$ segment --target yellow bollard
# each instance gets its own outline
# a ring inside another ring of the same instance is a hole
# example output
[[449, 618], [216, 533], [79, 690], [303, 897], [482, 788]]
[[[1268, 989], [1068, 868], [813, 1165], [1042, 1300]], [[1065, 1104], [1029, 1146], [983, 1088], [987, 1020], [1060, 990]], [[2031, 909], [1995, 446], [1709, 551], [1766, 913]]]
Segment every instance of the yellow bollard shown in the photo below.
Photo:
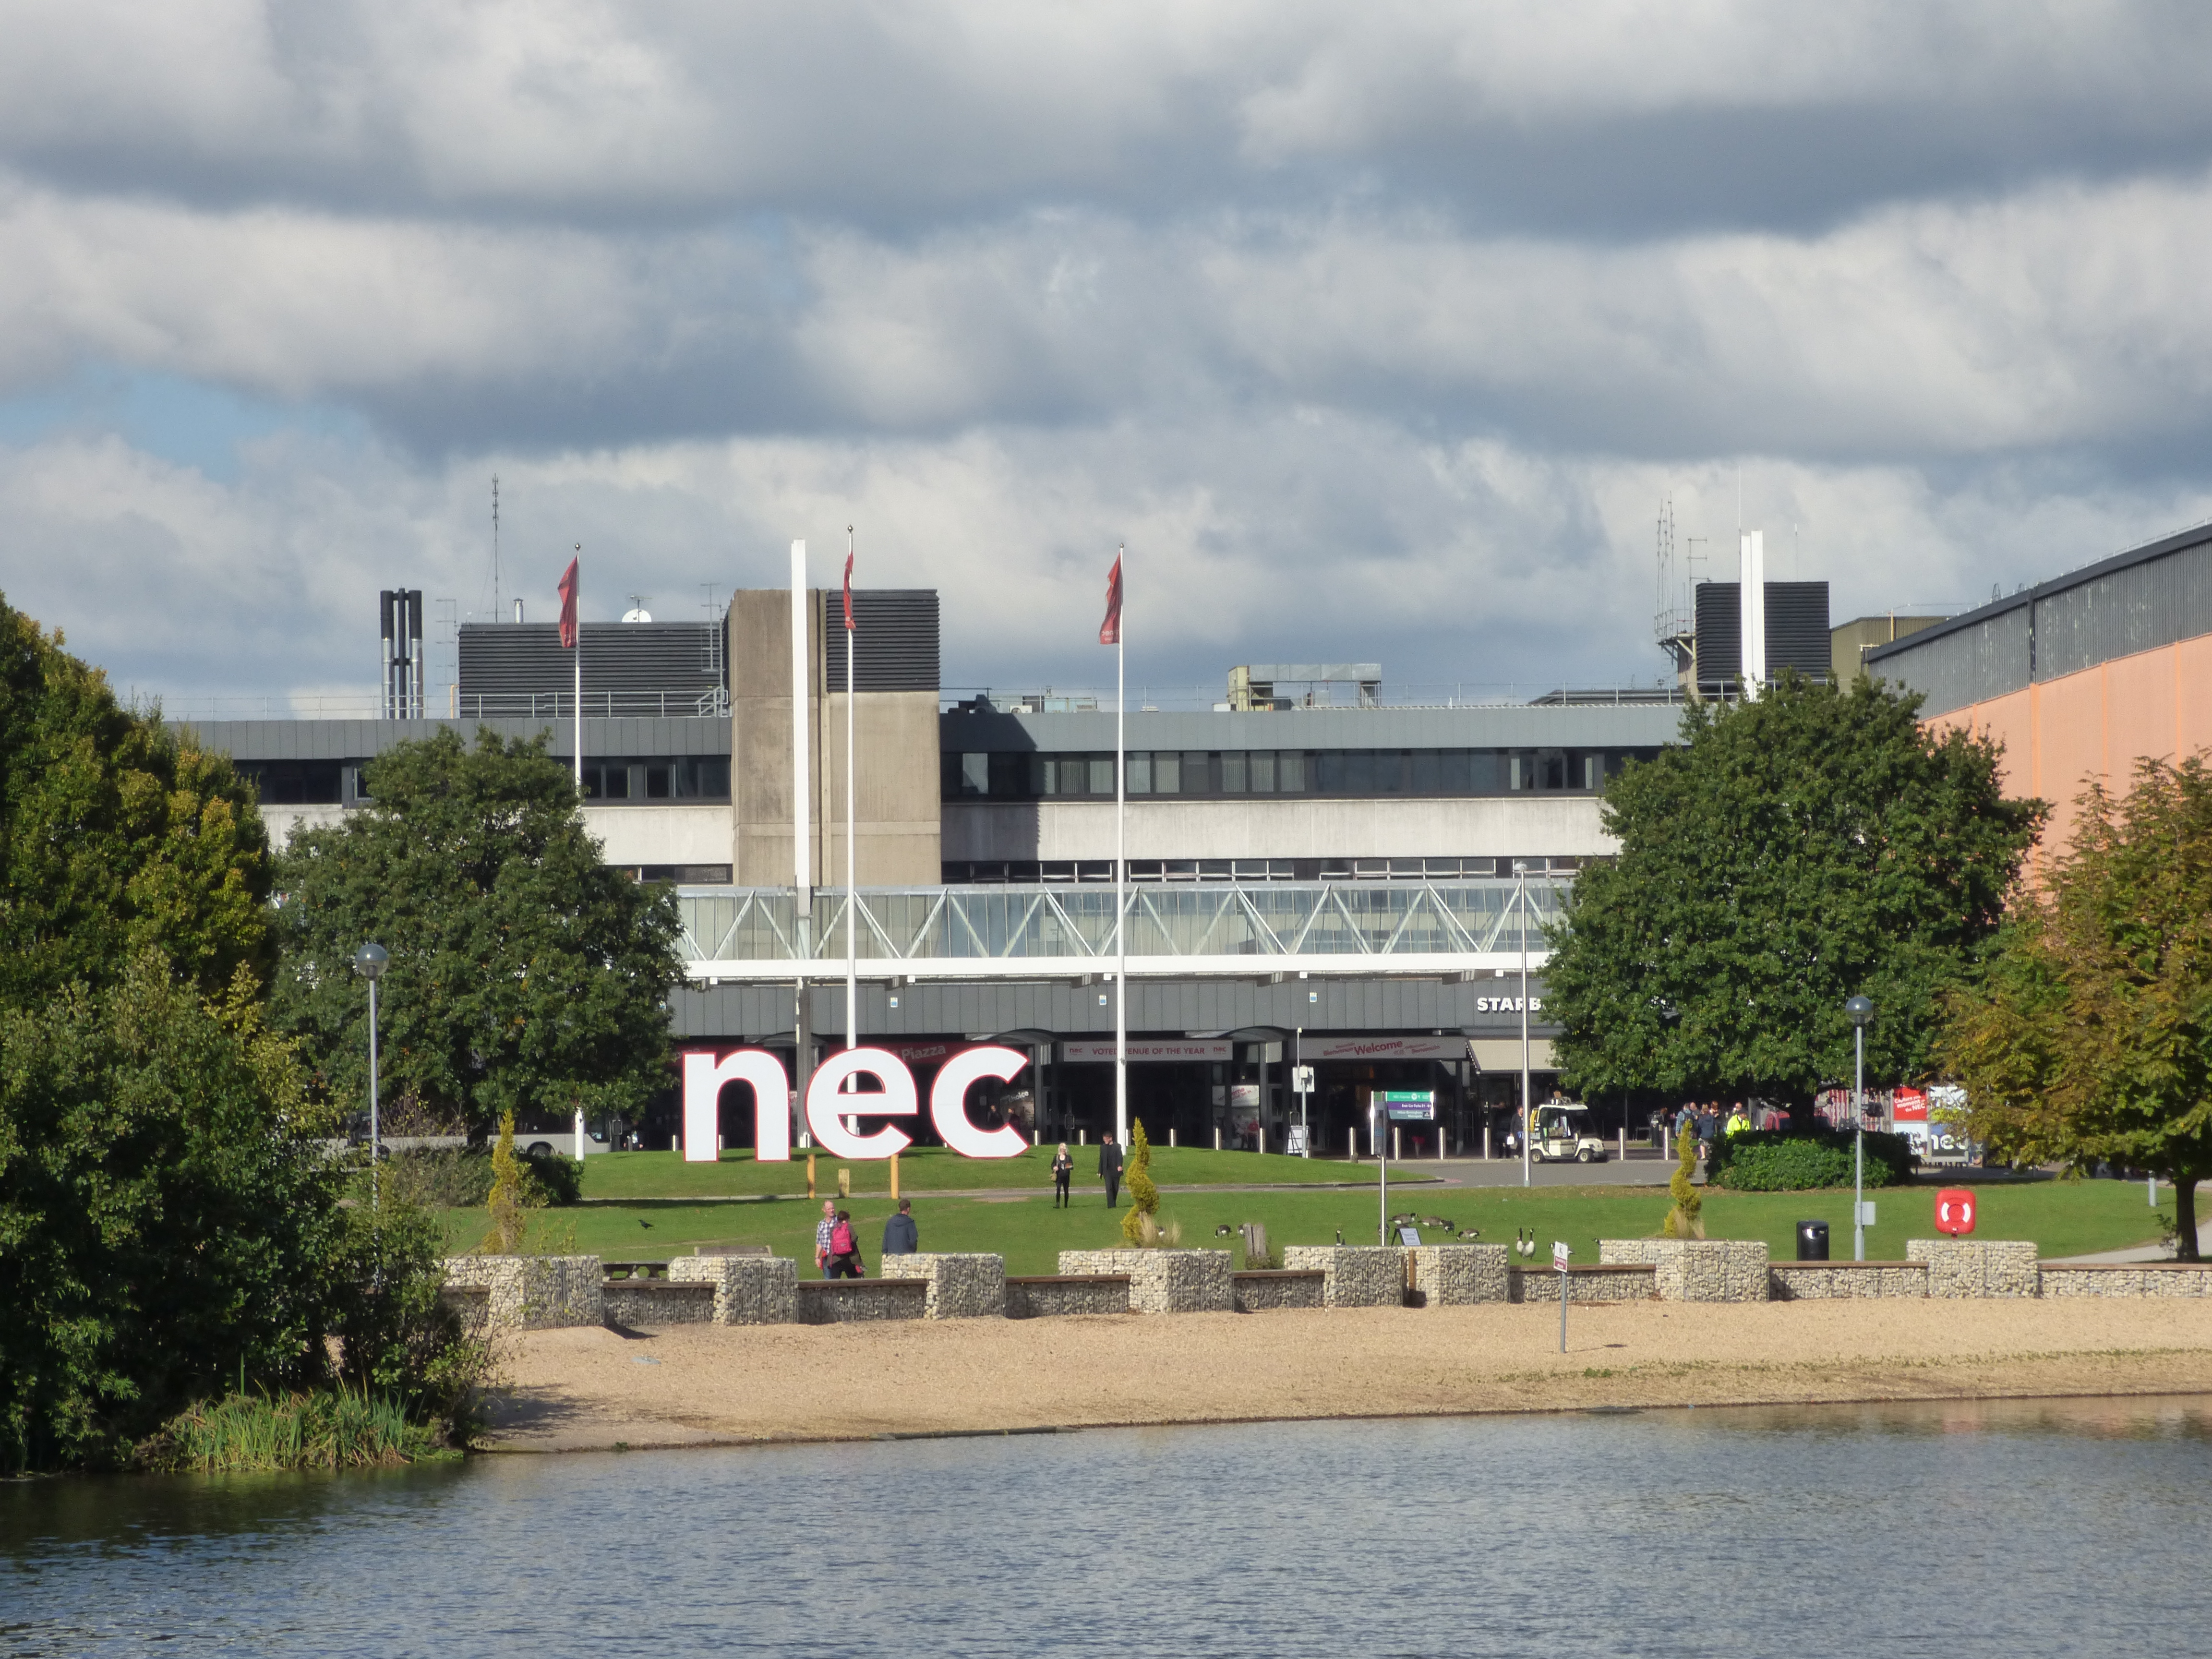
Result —
[[895, 1206], [900, 1196], [899, 1183], [899, 1156], [895, 1152], [889, 1161], [890, 1196]]
[[811, 1200], [817, 1196], [816, 1155], [810, 1152], [807, 1160], [807, 1196]]
[[851, 1171], [849, 1168], [840, 1167], [837, 1171], [839, 1195], [842, 1199], [849, 1199], [851, 1193]]

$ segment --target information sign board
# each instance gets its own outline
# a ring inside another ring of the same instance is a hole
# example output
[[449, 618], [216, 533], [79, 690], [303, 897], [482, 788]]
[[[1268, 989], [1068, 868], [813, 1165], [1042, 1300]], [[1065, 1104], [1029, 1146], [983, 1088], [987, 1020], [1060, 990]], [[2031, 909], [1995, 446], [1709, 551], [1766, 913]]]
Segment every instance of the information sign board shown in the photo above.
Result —
[[1434, 1091], [1376, 1091], [1372, 1097], [1373, 1102], [1382, 1109], [1388, 1119], [1393, 1121], [1427, 1121], [1434, 1119]]
[[1554, 1241], [1553, 1251], [1553, 1261], [1555, 1270], [1563, 1273], [1568, 1271], [1571, 1255], [1570, 1247], [1563, 1241]]
[[1306, 1157], [1308, 1150], [1308, 1130], [1305, 1125], [1294, 1124], [1287, 1127], [1285, 1133], [1285, 1151], [1287, 1155], [1296, 1157]]
[[1421, 1242], [1418, 1229], [1413, 1226], [1401, 1226], [1398, 1230], [1400, 1242], [1401, 1245], [1411, 1248], [1419, 1248]]

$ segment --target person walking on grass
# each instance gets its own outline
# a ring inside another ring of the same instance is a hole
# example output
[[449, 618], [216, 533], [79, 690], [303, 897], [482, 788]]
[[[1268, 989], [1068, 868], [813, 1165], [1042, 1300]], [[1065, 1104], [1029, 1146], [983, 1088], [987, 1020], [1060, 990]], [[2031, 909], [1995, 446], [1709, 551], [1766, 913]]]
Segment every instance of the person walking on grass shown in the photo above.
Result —
[[834, 1277], [831, 1267], [832, 1257], [831, 1241], [836, 1220], [836, 1208], [833, 1200], [824, 1200], [822, 1208], [822, 1217], [817, 1224], [816, 1243], [817, 1267], [825, 1279]]
[[865, 1269], [858, 1249], [857, 1239], [848, 1211], [836, 1211], [830, 1237], [830, 1278], [865, 1279]]
[[1118, 1200], [1118, 1191], [1123, 1168], [1122, 1153], [1110, 1130], [1103, 1136], [1100, 1149], [1098, 1171], [1106, 1186], [1106, 1203], [1108, 1207], [1116, 1207]]
[[1072, 1201], [1070, 1191], [1073, 1163], [1067, 1144], [1061, 1141], [1051, 1166], [1055, 1188], [1054, 1207], [1072, 1207]]
[[881, 1254], [887, 1258], [895, 1255], [909, 1255], [918, 1253], [919, 1246], [917, 1225], [911, 1213], [911, 1200], [902, 1197], [898, 1203], [896, 1212], [887, 1219], [884, 1232]]

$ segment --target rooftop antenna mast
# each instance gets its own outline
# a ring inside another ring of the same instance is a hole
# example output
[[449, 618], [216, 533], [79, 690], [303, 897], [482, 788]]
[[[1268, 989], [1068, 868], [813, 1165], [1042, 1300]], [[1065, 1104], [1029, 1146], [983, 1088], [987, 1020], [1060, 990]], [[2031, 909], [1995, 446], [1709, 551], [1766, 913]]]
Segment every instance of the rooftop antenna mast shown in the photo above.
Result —
[[494, 592], [493, 617], [495, 622], [501, 615], [500, 528], [499, 480], [495, 473], [491, 483], [492, 572]]
[[1689, 538], [1693, 549], [1687, 561], [1678, 566], [1675, 523], [1671, 493], [1663, 497], [1656, 524], [1657, 588], [1655, 617], [1655, 641], [1669, 659], [1680, 684], [1694, 672], [1695, 629], [1692, 605], [1691, 567], [1695, 564], [1694, 538]]

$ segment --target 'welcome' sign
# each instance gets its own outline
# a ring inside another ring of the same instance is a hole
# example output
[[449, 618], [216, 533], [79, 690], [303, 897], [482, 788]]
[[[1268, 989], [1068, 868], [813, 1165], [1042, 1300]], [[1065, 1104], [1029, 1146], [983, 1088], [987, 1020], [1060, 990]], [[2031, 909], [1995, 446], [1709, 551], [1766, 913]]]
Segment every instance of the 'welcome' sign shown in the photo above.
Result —
[[[913, 1073], [901, 1058], [880, 1048], [858, 1048], [833, 1054], [816, 1071], [806, 1091], [805, 1119], [813, 1140], [833, 1157], [855, 1160], [886, 1160], [912, 1143], [909, 1136], [890, 1124], [863, 1136], [845, 1127], [848, 1116], [902, 1117], [919, 1115], [918, 1090]], [[718, 1058], [710, 1054], [688, 1053], [684, 1055], [684, 1147], [685, 1162], [714, 1162], [718, 1157], [719, 1103], [723, 1088], [736, 1082], [750, 1088], [754, 1109], [756, 1158], [761, 1162], [791, 1160], [789, 1081], [781, 1060], [763, 1050], [741, 1049]], [[1020, 1133], [1010, 1126], [985, 1132], [966, 1117], [967, 1090], [985, 1078], [1010, 1081], [1030, 1063], [1025, 1056], [1011, 1048], [985, 1044], [953, 1054], [939, 1068], [930, 1091], [930, 1120], [948, 1148], [967, 1158], [1012, 1158], [1028, 1148]], [[880, 1092], [842, 1093], [848, 1079], [875, 1079]]]

